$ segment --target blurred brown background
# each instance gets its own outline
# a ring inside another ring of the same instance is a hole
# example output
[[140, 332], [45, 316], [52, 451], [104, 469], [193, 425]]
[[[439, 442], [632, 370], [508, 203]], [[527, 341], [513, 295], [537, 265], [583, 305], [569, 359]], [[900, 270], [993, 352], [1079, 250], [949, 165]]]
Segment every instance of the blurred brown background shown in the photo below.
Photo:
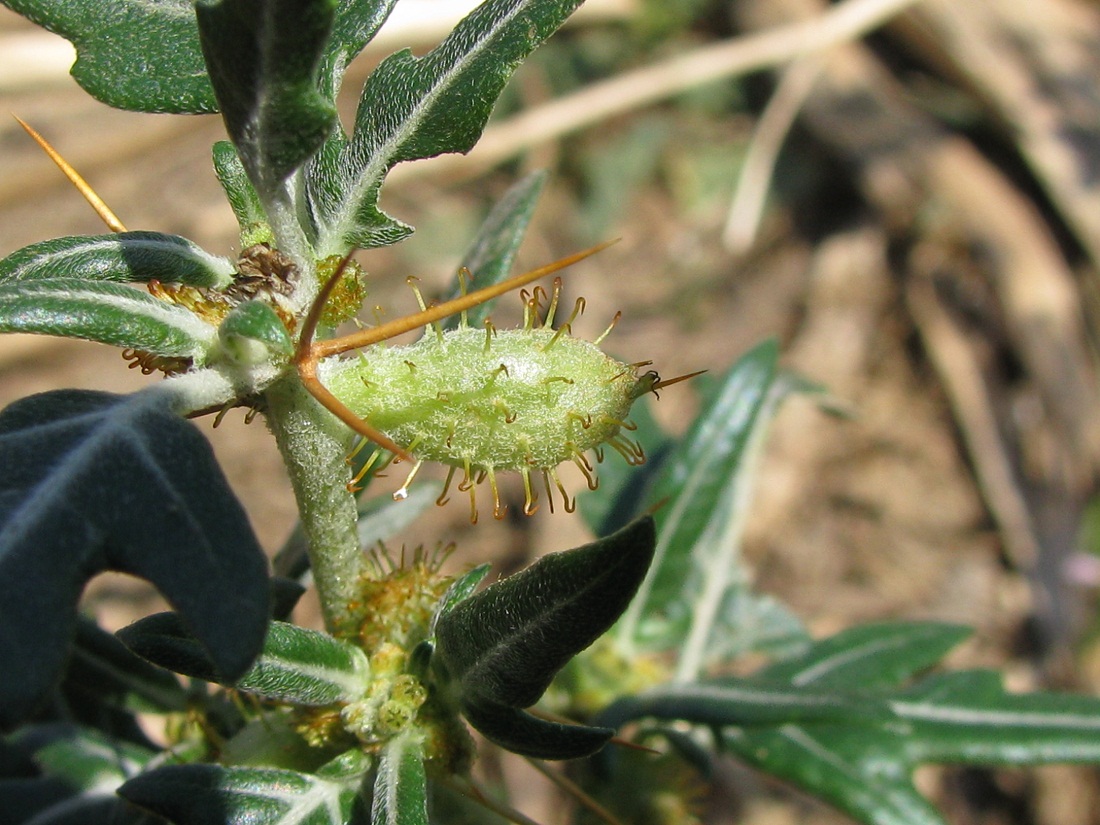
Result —
[[[578, 333], [598, 334], [617, 309], [625, 315], [606, 347], [626, 360], [654, 359], [664, 374], [723, 369], [764, 336], [779, 337], [788, 366], [825, 385], [853, 414], [831, 419], [802, 399], [789, 403], [774, 427], [746, 547], [758, 587], [790, 604], [818, 635], [873, 618], [933, 618], [970, 624], [977, 631], [952, 664], [1002, 668], [1012, 688], [1100, 691], [1095, 598], [1100, 582], [1100, 523], [1094, 500], [1100, 444], [1097, 350], [1100, 316], [1100, 11], [1094, 0], [922, 0], [914, 3], [848, 0], [830, 9], [818, 0], [590, 0], [588, 12], [534, 56], [509, 87], [487, 140], [468, 158], [446, 158], [398, 168], [383, 195], [383, 208], [418, 228], [410, 242], [359, 256], [371, 275], [372, 299], [396, 316], [414, 308], [405, 274], [442, 289], [487, 208], [527, 169], [548, 168], [551, 175], [520, 261], [532, 267], [609, 236], [624, 241], [567, 275], [567, 290], [589, 299]], [[211, 171], [208, 147], [224, 135], [218, 118], [134, 115], [96, 104], [67, 77], [65, 46], [0, 8], [0, 107], [32, 123], [82, 172], [129, 228], [179, 233], [222, 255], [238, 252], [235, 223]], [[1085, 825], [1100, 822], [1096, 775], [1084, 769], [1049, 768], [1033, 771], [926, 770], [920, 781], [958, 825]], [[49, 236], [104, 232], [95, 215], [12, 120], [0, 121], [0, 255]], [[58, 386], [130, 391], [152, 380], [127, 369], [116, 351], [96, 345], [15, 336], [0, 338], [0, 404]], [[539, 552], [585, 540], [579, 519], [561, 514], [470, 526], [461, 502], [433, 512], [401, 543], [457, 541], [456, 564], [492, 558], [507, 571]], [[260, 420], [246, 427], [238, 410], [209, 434], [266, 547], [276, 549], [294, 522], [293, 502], [272, 444]], [[729, 797], [715, 810], [714, 821], [773, 825], [845, 821], [819, 806], [731, 768]], [[450, 3], [405, 1], [426, 11], [430, 26], [413, 14], [353, 67], [346, 84], [346, 114], [369, 67], [400, 43], [429, 47]], [[113, 576], [93, 584], [88, 605], [115, 626], [157, 604], [141, 584]], [[672, 430], [683, 430], [693, 413], [693, 390], [679, 387], [664, 394], [654, 412]], [[860, 41], [853, 34], [905, 6], [902, 14]]]

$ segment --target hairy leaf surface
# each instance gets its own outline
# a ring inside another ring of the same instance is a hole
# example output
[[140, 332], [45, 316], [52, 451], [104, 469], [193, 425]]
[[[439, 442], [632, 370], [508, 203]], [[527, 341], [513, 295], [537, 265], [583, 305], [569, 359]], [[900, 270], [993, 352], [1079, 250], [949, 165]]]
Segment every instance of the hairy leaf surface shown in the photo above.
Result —
[[126, 348], [131, 348], [159, 355], [189, 358], [202, 363], [216, 337], [216, 329], [185, 309], [158, 299], [140, 290], [121, 284], [104, 281], [88, 281], [71, 278], [51, 278], [11, 282], [0, 285], [0, 332], [24, 332], [84, 339]]
[[653, 520], [647, 517], [604, 539], [573, 550], [545, 556], [530, 567], [466, 599], [440, 618], [436, 626], [437, 656], [449, 676], [457, 681], [461, 699], [487, 702], [520, 708], [535, 704], [559, 669], [578, 652], [588, 646], [612, 624], [632, 597], [652, 558], [654, 531]]
[[116, 108], [145, 112], [208, 113], [217, 111], [214, 94], [203, 62], [192, 4], [186, 0], [113, 0], [107, 4], [100, 0], [4, 0], [5, 5], [39, 25], [69, 40], [78, 52], [71, 74], [86, 91], [100, 101]]
[[[298, 705], [319, 706], [362, 698], [371, 671], [366, 656], [359, 648], [323, 633], [280, 621], [273, 621], [269, 626], [260, 655], [245, 673], [226, 684], [266, 698], [286, 701]], [[119, 638], [131, 649], [147, 660], [178, 673], [211, 681], [221, 681], [202, 648], [176, 613], [161, 613], [142, 619], [118, 632]]]
[[398, 162], [430, 157], [447, 152], [467, 152], [480, 135], [500, 91], [521, 60], [559, 27], [581, 0], [488, 0], [467, 16], [437, 48], [419, 59], [406, 49], [387, 58], [370, 77], [362, 93], [351, 141], [332, 140], [317, 158], [310, 172], [311, 198], [318, 227], [318, 248], [321, 255], [342, 254], [355, 245], [367, 249], [399, 240], [412, 230], [379, 211], [378, 196], [385, 174]]
[[211, 255], [191, 241], [179, 236], [147, 231], [133, 231], [105, 235], [64, 237], [36, 243], [18, 250], [0, 261], [0, 284], [56, 278], [120, 282], [146, 282], [155, 279], [165, 283], [178, 283], [203, 287], [224, 287], [231, 282], [235, 270], [232, 262], [222, 257]]
[[390, 740], [382, 750], [374, 785], [371, 818], [371, 825], [428, 825], [427, 787], [422, 738], [417, 731], [408, 731]]
[[0, 593], [0, 658], [9, 665], [0, 674], [0, 724], [11, 725], [30, 712], [59, 676], [74, 629], [77, 601], [86, 581], [102, 570], [117, 570], [148, 579], [174, 604], [221, 672], [235, 678], [246, 670], [259, 651], [266, 631], [269, 602], [265, 560], [244, 512], [231, 491], [200, 432], [172, 412], [165, 394], [149, 392], [126, 396], [76, 390], [47, 393], [18, 401], [0, 414], [0, 573], [2, 580], [19, 584]]
[[319, 92], [317, 85], [319, 65], [335, 17], [337, 0], [196, 0], [196, 11], [202, 48], [221, 112], [247, 174], [265, 204], [272, 197], [289, 175], [318, 149], [337, 119], [334, 102]]

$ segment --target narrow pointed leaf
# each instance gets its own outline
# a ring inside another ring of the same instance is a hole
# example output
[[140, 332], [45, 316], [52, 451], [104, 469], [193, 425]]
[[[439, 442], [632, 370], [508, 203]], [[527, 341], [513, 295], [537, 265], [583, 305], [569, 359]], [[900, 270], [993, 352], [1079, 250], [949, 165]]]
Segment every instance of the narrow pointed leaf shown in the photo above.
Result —
[[119, 788], [119, 794], [134, 804], [171, 821], [191, 825], [303, 825], [345, 825], [351, 818], [357, 796], [355, 783], [334, 781], [292, 771], [280, 769], [191, 764], [165, 766], [136, 777]]
[[203, 51], [227, 130], [240, 156], [244, 168], [263, 201], [270, 199], [290, 174], [317, 150], [336, 122], [335, 104], [317, 90], [319, 64], [337, 10], [335, 0], [196, 0], [196, 12]]
[[[657, 505], [658, 541], [653, 568], [615, 632], [626, 644], [655, 649], [679, 649], [681, 657], [680, 678], [691, 679], [704, 666], [715, 635], [731, 611], [742, 626], [736, 637], [742, 652], [762, 642], [747, 632], [751, 625], [760, 628], [769, 644], [777, 642], [766, 635], [779, 607], [750, 593], [739, 557], [739, 540], [754, 481], [754, 461], [777, 405], [787, 392], [777, 369], [778, 346], [770, 340], [753, 349], [735, 364], [715, 388], [706, 407], [663, 466], [659, 478], [649, 491], [649, 506]], [[758, 614], [771, 618], [769, 625], [753, 619]], [[784, 624], [799, 627], [793, 618]]]
[[465, 600], [438, 621], [436, 659], [448, 677], [456, 681], [461, 700], [525, 708], [537, 702], [558, 670], [572, 657], [592, 643], [615, 621], [632, 597], [652, 558], [654, 531], [653, 520], [647, 517], [600, 541], [573, 550], [545, 556], [530, 567]]
[[216, 338], [216, 329], [185, 309], [158, 299], [140, 290], [118, 283], [86, 281], [69, 278], [46, 279], [12, 282], [0, 285], [0, 332], [34, 333], [83, 339], [162, 355], [189, 358], [201, 364]]
[[591, 756], [605, 746], [614, 733], [610, 728], [565, 724], [540, 718], [519, 709], [483, 701], [472, 701], [463, 704], [463, 713], [471, 725], [490, 741], [511, 752], [536, 759], [563, 760]]
[[0, 725], [9, 726], [30, 712], [59, 676], [74, 628], [77, 601], [86, 581], [102, 570], [122, 571], [150, 580], [181, 613], [220, 671], [235, 678], [244, 672], [260, 650], [268, 622], [266, 562], [245, 515], [217, 465], [206, 439], [190, 424], [173, 413], [165, 393], [146, 392], [128, 396], [82, 391], [59, 391], [25, 398], [0, 412], [0, 465], [6, 469], [0, 484], [0, 579], [21, 585], [0, 594], [0, 661], [7, 663], [0, 676]]
[[212, 153], [215, 172], [239, 225], [242, 250], [258, 243], [270, 243], [274, 239], [263, 204], [247, 174], [235, 147], [231, 141], [218, 141], [213, 145]]
[[745, 726], [779, 726], [797, 723], [834, 723], [850, 725], [854, 728], [871, 725], [881, 726], [895, 717], [887, 703], [870, 697], [829, 693], [824, 691], [790, 687], [762, 687], [740, 680], [728, 680], [721, 683], [671, 685], [619, 700], [599, 716], [599, 723], [616, 728], [634, 719], [649, 717], [667, 720], [682, 720], [710, 727]]
[[202, 287], [224, 287], [230, 283], [234, 274], [234, 264], [227, 259], [212, 255], [185, 238], [179, 236], [147, 231], [135, 231], [93, 236], [72, 236], [43, 241], [20, 249], [0, 261], [0, 284], [22, 281], [59, 278], [119, 282], [147, 282], [154, 279], [166, 283], [178, 283]]
[[371, 825], [428, 825], [427, 796], [427, 783], [424, 763], [423, 742], [418, 732], [407, 732], [390, 740], [383, 749], [374, 785], [371, 815]]
[[84, 792], [94, 792], [116, 787], [139, 772], [155, 754], [152, 750], [108, 737], [97, 731], [86, 729], [73, 732], [71, 736], [55, 741], [35, 752], [35, 760], [47, 774], [64, 779], [72, 787]]
[[[473, 288], [482, 288], [506, 279], [509, 275], [517, 252], [525, 234], [546, 179], [546, 171], [539, 170], [528, 175], [510, 188], [485, 219], [463, 257], [461, 267], [469, 271], [473, 277]], [[490, 301], [466, 312], [468, 326], [480, 328], [491, 312], [495, 302]], [[454, 316], [445, 323], [448, 328], [457, 328], [462, 316]], [[451, 297], [459, 295], [457, 289]]]
[[1009, 694], [1004, 691], [999, 674], [988, 671], [943, 673], [920, 682], [901, 697], [890, 701], [891, 709], [913, 729], [907, 738], [909, 758], [916, 762], [957, 762], [971, 764], [1003, 764], [1014, 765], [1077, 762], [1100, 763], [1100, 698], [1060, 693]]
[[870, 690], [880, 687], [891, 687], [905, 681], [937, 663], [946, 653], [969, 635], [971, 631], [964, 626], [927, 622], [892, 622], [857, 626], [816, 642], [803, 654], [782, 660], [754, 674], [754, 679], [803, 686], [849, 690]]
[[445, 152], [467, 152], [479, 138], [500, 91], [520, 61], [560, 26], [581, 0], [488, 0], [466, 17], [439, 47], [419, 59], [407, 50], [396, 53], [383, 62], [369, 78], [360, 101], [352, 141], [342, 147], [342, 161], [319, 163], [312, 171], [315, 214], [319, 221], [319, 250], [322, 255], [339, 254], [356, 245], [367, 249], [392, 236], [399, 226], [380, 212], [376, 203], [384, 175], [399, 162], [434, 156]]
[[5, 5], [39, 25], [69, 40], [77, 50], [77, 59], [71, 71], [77, 82], [95, 98], [113, 107], [143, 112], [208, 113], [218, 111], [201, 53], [194, 13], [190, 3], [177, 0], [114, 0], [107, 4], [99, 0], [4, 0]]

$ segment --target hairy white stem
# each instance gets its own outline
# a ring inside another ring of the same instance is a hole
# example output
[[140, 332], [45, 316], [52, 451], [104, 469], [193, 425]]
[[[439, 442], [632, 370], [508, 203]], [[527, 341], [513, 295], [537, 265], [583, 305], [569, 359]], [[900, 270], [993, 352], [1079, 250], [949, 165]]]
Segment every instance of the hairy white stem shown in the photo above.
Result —
[[347, 428], [314, 401], [293, 375], [271, 386], [265, 394], [268, 424], [275, 437], [287, 467], [298, 505], [303, 530], [307, 539], [312, 572], [327, 630], [335, 636], [346, 635], [349, 605], [358, 599], [366, 566], [357, 533], [358, 516], [355, 498], [348, 488], [352, 473], [347, 462], [351, 435]]

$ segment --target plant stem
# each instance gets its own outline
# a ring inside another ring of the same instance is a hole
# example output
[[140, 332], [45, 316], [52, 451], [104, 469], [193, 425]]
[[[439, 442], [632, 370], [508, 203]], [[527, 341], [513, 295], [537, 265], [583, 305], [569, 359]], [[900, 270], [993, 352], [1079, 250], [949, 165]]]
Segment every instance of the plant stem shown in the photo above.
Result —
[[350, 446], [350, 432], [311, 398], [294, 375], [288, 376], [270, 387], [266, 393], [268, 423], [284, 459], [296, 497], [303, 529], [307, 538], [311, 566], [326, 627], [336, 637], [348, 635], [349, 606], [358, 598], [365, 564], [357, 533], [357, 510], [355, 498], [346, 488], [351, 479], [347, 457]]

